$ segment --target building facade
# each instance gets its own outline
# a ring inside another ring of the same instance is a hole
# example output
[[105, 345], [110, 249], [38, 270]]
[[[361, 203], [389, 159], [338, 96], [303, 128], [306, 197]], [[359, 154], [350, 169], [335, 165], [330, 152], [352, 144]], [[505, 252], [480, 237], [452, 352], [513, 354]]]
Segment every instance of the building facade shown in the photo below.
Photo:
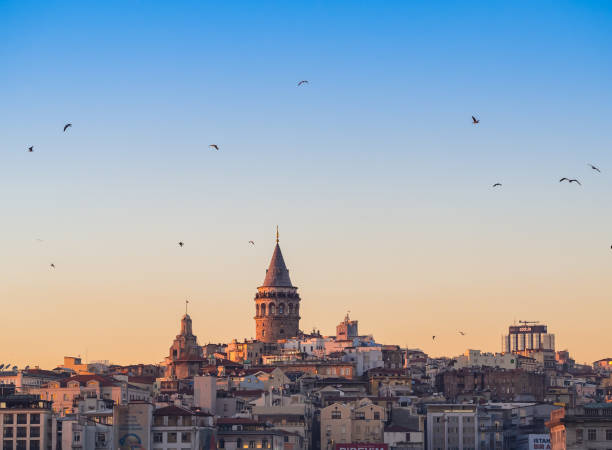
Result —
[[385, 408], [375, 404], [368, 398], [347, 404], [338, 402], [321, 409], [320, 416], [320, 450], [333, 450], [336, 444], [352, 442], [367, 443], [382, 443], [384, 439], [384, 425], [387, 419]]
[[548, 334], [546, 325], [540, 325], [535, 322], [522, 321], [519, 325], [513, 325], [509, 327], [509, 333], [502, 338], [502, 352], [507, 353], [516, 353], [543, 350], [555, 351], [555, 338], [554, 334]]
[[176, 336], [165, 362], [166, 368], [165, 377], [171, 379], [181, 379], [190, 378], [199, 374], [199, 368], [204, 362], [202, 349], [197, 342], [197, 336], [194, 335], [192, 329], [192, 321], [189, 315], [185, 314], [181, 320], [181, 327], [180, 334]]
[[299, 327], [300, 314], [299, 316], [300, 297], [297, 292], [298, 288], [293, 286], [280, 248], [277, 232], [277, 240], [270, 264], [267, 270], [263, 285], [257, 288], [257, 292], [255, 296], [255, 310], [256, 340], [269, 343], [296, 337], [300, 334]]
[[446, 405], [427, 405], [427, 448], [433, 450], [442, 450], [451, 449], [462, 450], [479, 450], [479, 442], [478, 435], [479, 431], [477, 406], [466, 404], [448, 404]]
[[53, 447], [55, 434], [53, 430], [54, 424], [52, 417], [51, 403], [40, 399], [34, 395], [14, 395], [0, 398], [0, 437], [2, 441], [2, 449], [45, 450]]
[[552, 450], [589, 449], [612, 449], [612, 403], [592, 403], [577, 408], [559, 409], [551, 412], [550, 421], [545, 424], [550, 430], [550, 441]]

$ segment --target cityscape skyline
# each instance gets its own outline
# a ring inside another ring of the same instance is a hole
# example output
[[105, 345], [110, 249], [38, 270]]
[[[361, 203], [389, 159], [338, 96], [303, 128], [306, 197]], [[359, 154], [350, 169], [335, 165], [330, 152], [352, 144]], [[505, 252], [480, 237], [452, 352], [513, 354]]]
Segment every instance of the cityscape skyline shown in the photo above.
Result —
[[[460, 347], [465, 342], [470, 342], [470, 338], [472, 334], [470, 331], [462, 331], [465, 329], [460, 327], [454, 332], [443, 331], [435, 335], [436, 340], [432, 339], [431, 346], [414, 344], [415, 345], [408, 344], [403, 348], [410, 349], [420, 349], [418, 350], [428, 349], [430, 353], [434, 354], [439, 357], [446, 356], [452, 358], [461, 355], [467, 350], [476, 348], [478, 346], [464, 346], [464, 349], [458, 351], [450, 354], [436, 354], [435, 349], [440, 341], [444, 343], [445, 340], [450, 339], [455, 341], [456, 343], [454, 347]], [[60, 357], [63, 357], [68, 355], [81, 357], [85, 363], [95, 361], [110, 361], [111, 363], [126, 364], [132, 363], [135, 361], [125, 360], [117, 360], [107, 357], [109, 355], [103, 355], [99, 358], [95, 356], [93, 358], [89, 358], [89, 351], [86, 347], [84, 352], [77, 351], [65, 352], [67, 354]], [[8, 358], [11, 362], [10, 365], [16, 365], [22, 368], [27, 365], [30, 366], [39, 366], [43, 367], [52, 365], [61, 359], [58, 355], [54, 360], [49, 358], [49, 361], [42, 364], [36, 361], [32, 362], [32, 358], [21, 361]], [[196, 317], [196, 325], [194, 329], [194, 335], [199, 336], [205, 336], [204, 340], [201, 337], [198, 343], [202, 345], [209, 343], [227, 342], [237, 336], [233, 335], [223, 338], [216, 339], [212, 338], [206, 339], [207, 333], [198, 333], [199, 328], [197, 326], [197, 315]], [[524, 321], [515, 319], [511, 322], [507, 322], [506, 325], [510, 324], [515, 326], [520, 325], [522, 321], [527, 325], [535, 325], [535, 328], [540, 328], [544, 331], [537, 331], [540, 332], [546, 333], [547, 326], [540, 323], [543, 321]], [[490, 348], [490, 346], [479, 346], [478, 349], [485, 352], [495, 353], [509, 351], [504, 347], [510, 345], [508, 340], [508, 344], [503, 343], [508, 337], [504, 336], [504, 339], [500, 348]], [[310, 328], [306, 327], [301, 330], [306, 333], [316, 330], [324, 336], [334, 336], [333, 327], [329, 330], [321, 329], [314, 326]], [[372, 335], [380, 341], [384, 342], [384, 340], [379, 338], [378, 333], [368, 328], [364, 330], [363, 323], [363, 318], [353, 315], [353, 318], [362, 321], [362, 331], [366, 332], [361, 334]], [[187, 314], [189, 308], [198, 302], [194, 303], [192, 299], [187, 299], [183, 301], [183, 306], [185, 309], [185, 314]], [[145, 359], [137, 361], [140, 363], [151, 364], [155, 364], [160, 362], [162, 358], [154, 358], [150, 360]], [[280, 264], [275, 260], [278, 258], [277, 254], [277, 250], [275, 250], [271, 258], [270, 268], [272, 268], [274, 264]], [[249, 336], [238, 337], [239, 341], [243, 339], [255, 339], [255, 329]], [[547, 343], [544, 348], [549, 348], [555, 351], [555, 338], [552, 334], [552, 347], [549, 347]], [[133, 355], [134, 349], [124, 345], [124, 351]], [[262, 286], [267, 286], [268, 280], [267, 269], [266, 272], [265, 279], [263, 282]], [[278, 253], [282, 262], [282, 268], [285, 265], [280, 249], [278, 249]], [[177, 314], [176, 318], [170, 321], [175, 325], [181, 315]], [[278, 227], [277, 226], [276, 245], [278, 248], [279, 240]], [[329, 320], [337, 322], [340, 318], [333, 316]], [[518, 339], [512, 348], [515, 349], [518, 344]], [[346, 313], [348, 317], [351, 312], [348, 309]], [[190, 311], [190, 316], [193, 316], [193, 310]], [[107, 336], [99, 336], [106, 340]], [[563, 347], [564, 350], [570, 350], [572, 349]], [[590, 361], [585, 361], [585, 364], [590, 364]], [[164, 336], [160, 335], [159, 337], [163, 340]], [[561, 350], [562, 348], [558, 346], [557, 350]], [[517, 330], [511, 332], [517, 333], [519, 331]], [[366, 326], [368, 324], [366, 315]], [[230, 335], [233, 331], [229, 329]], [[245, 315], [249, 315], [248, 310]], [[152, 353], [156, 350], [152, 348]], [[430, 348], [434, 348], [434, 350], [429, 350]], [[503, 330], [502, 334], [506, 332]], [[253, 320], [250, 316], [249, 319]], [[596, 358], [597, 360], [602, 358]], [[111, 341], [111, 346], [113, 342]]]
[[[200, 343], [253, 337], [253, 297], [269, 261], [277, 223], [286, 260], [302, 298], [301, 327], [330, 333], [348, 309], [378, 341], [420, 348], [433, 355], [456, 356], [470, 348], [496, 352], [507, 326], [515, 320], [538, 320], [548, 325], [559, 349], [569, 349], [581, 363], [608, 357], [607, 329], [612, 306], [612, 213], [611, 92], [612, 6], [596, 2], [468, 5], [453, 0], [434, 5], [413, 5], [395, 1], [380, 5], [339, 1], [333, 5], [185, 2], [180, 9], [171, 4], [109, 1], [93, 6], [70, 0], [54, 6], [35, 0], [0, 3], [0, 57], [10, 63], [0, 73], [2, 139], [0, 143], [0, 197], [3, 207], [0, 265], [0, 295], [4, 319], [0, 325], [3, 359], [19, 365], [53, 366], [65, 355], [78, 354], [121, 362], [159, 362], [188, 298]], [[561, 177], [578, 178], [582, 184], [558, 183]]]

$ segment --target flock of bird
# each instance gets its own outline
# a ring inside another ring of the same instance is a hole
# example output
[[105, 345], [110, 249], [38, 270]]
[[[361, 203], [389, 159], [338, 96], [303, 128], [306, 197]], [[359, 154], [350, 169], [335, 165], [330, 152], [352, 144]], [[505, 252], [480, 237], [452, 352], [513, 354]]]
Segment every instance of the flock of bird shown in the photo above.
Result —
[[[563, 182], [566, 181], [570, 184], [575, 183], [580, 186], [582, 185], [580, 181], [577, 179], [564, 177], [559, 180], [559, 182]], [[471, 116], [472, 120], [472, 125], [476, 125], [480, 123], [480, 119], [479, 119], [473, 115]], [[601, 173], [601, 170], [597, 167], [592, 164], [588, 164], [589, 167], [594, 171]], [[493, 188], [502, 187], [502, 183], [498, 182], [497, 182], [492, 185]]]
[[[558, 182], [566, 182], [569, 184], [575, 183], [579, 186], [582, 186], [581, 182], [575, 178], [562, 177]], [[480, 124], [480, 119], [473, 115], [471, 117], [473, 126]], [[309, 80], [302, 80], [297, 83], [297, 87], [305, 86], [309, 84]], [[210, 144], [208, 147], [213, 150], [217, 151], [221, 150], [218, 144]], [[601, 169], [592, 164], [587, 165], [594, 171], [601, 173]], [[72, 125], [72, 123], [66, 123], [63, 128], [64, 134]], [[501, 188], [503, 183], [497, 182], [492, 185], [493, 188]], [[184, 247], [185, 243], [179, 240], [178, 245], [180, 248]], [[33, 146], [28, 147], [28, 152], [34, 152], [34, 146]], [[462, 331], [457, 331], [461, 336], [465, 336], [467, 334]], [[249, 240], [248, 243], [254, 246], [255, 244], [254, 240]], [[56, 267], [54, 263], [50, 263], [50, 268], [55, 269]], [[436, 335], [432, 335], [432, 341], [436, 341]], [[0, 369], [5, 368], [4, 364], [0, 365]], [[41, 238], [36, 240], [42, 242]], [[6, 367], [10, 367], [7, 363]]]

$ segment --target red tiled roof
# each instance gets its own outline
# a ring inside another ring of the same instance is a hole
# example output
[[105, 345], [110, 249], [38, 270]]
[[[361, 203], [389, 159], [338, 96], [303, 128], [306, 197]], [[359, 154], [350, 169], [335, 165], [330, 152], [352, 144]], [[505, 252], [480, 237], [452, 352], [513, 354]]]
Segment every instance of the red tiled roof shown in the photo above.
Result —
[[191, 410], [173, 405], [161, 408], [154, 411], [153, 416], [189, 416], [195, 414]]
[[[120, 383], [111, 378], [98, 375], [76, 375], [68, 378], [64, 378], [60, 380], [59, 379], [60, 387], [66, 387], [69, 382], [75, 381], [79, 382], [80, 386], [86, 386], [88, 382], [93, 381], [98, 382], [101, 387], [114, 386], [119, 386]], [[48, 387], [50, 383], [48, 383], [43, 386]]]
[[152, 384], [155, 382], [156, 378], [152, 376], [129, 376], [127, 380], [131, 383], [144, 384]]
[[57, 378], [65, 377], [68, 376], [64, 373], [59, 373], [52, 371], [40, 369], [29, 369], [24, 371], [27, 375], [42, 376], [47, 376]]

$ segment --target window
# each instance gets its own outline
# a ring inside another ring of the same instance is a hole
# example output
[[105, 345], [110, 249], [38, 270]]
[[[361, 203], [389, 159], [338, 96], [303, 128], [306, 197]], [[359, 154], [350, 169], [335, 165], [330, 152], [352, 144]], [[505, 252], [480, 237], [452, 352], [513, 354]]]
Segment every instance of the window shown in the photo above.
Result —
[[606, 440], [612, 440], [612, 429], [607, 429], [606, 432]]
[[380, 412], [374, 412], [374, 420], [380, 420]]
[[284, 334], [284, 329], [281, 328], [279, 332], [281, 333], [279, 334]]
[[267, 305], [263, 304], [261, 306], [261, 315], [266, 315], [266, 306]]
[[576, 442], [579, 443], [583, 442], [583, 429], [576, 429]]
[[30, 445], [29, 449], [32, 450], [40, 450], [40, 441], [38, 440], [30, 440]]
[[63, 400], [66, 401], [70, 400], [69, 399], [69, 395], [68, 394], [64, 394], [63, 396]]
[[13, 436], [13, 428], [11, 427], [6, 427], [4, 428], [3, 437], [6, 438], [12, 438]]
[[4, 414], [3, 421], [4, 424], [13, 424], [14, 422], [13, 414]]
[[595, 441], [597, 438], [597, 430], [595, 429], [588, 429], [587, 433], [588, 433], [587, 437], [588, 441]]
[[274, 304], [270, 304], [269, 307], [269, 313], [270, 315], [274, 315], [275, 313], [275, 306]]
[[178, 424], [178, 416], [168, 416], [168, 426], [177, 426]]
[[30, 429], [30, 437], [34, 437], [35, 438], [40, 437], [40, 427], [38, 426], [31, 426]]
[[181, 442], [183, 443], [187, 443], [191, 442], [191, 433], [189, 432], [182, 432], [181, 435]]
[[410, 434], [409, 432], [405, 434], [405, 442], [410, 442]]
[[17, 414], [17, 424], [27, 424], [27, 414]]
[[162, 416], [155, 416], [154, 419], [154, 426], [163, 426], [164, 424], [164, 417]]
[[177, 433], [175, 432], [171, 432], [167, 433], [167, 442], [170, 443], [176, 443], [177, 441]]
[[220, 439], [218, 442], [218, 448], [223, 449], [225, 448], [225, 443], [224, 439]]
[[3, 450], [13, 450], [13, 441], [11, 440], [7, 440], [3, 441]]
[[284, 442], [287, 443], [289, 442], [289, 438], [286, 434], [284, 437]]
[[270, 448], [270, 446], [268, 440], [262, 440], [262, 447], [265, 448]]
[[253, 440], [249, 441], [248, 449], [249, 448], [255, 448], [255, 442], [256, 441]]
[[153, 432], [153, 442], [156, 443], [162, 443], [163, 441], [163, 433], [159, 432], [155, 432], [154, 434]]
[[26, 440], [19, 440], [17, 441], [16, 450], [26, 450]]
[[331, 414], [331, 418], [334, 419], [341, 419], [341, 411], [337, 410], [333, 410]]
[[17, 427], [17, 437], [19, 438], [23, 438], [27, 437], [27, 427]]
[[238, 438], [236, 442], [236, 447], [238, 448], [242, 448], [242, 439]]
[[80, 437], [81, 437], [79, 432], [74, 432], [73, 435], [73, 442], [77, 443], [80, 442]]
[[40, 424], [40, 414], [38, 413], [31, 413], [30, 416], [30, 424]]
[[355, 413], [355, 419], [358, 420], [365, 420], [365, 413], [363, 411], [359, 411]]
[[282, 302], [279, 306], [279, 314], [284, 314], [285, 305]]

